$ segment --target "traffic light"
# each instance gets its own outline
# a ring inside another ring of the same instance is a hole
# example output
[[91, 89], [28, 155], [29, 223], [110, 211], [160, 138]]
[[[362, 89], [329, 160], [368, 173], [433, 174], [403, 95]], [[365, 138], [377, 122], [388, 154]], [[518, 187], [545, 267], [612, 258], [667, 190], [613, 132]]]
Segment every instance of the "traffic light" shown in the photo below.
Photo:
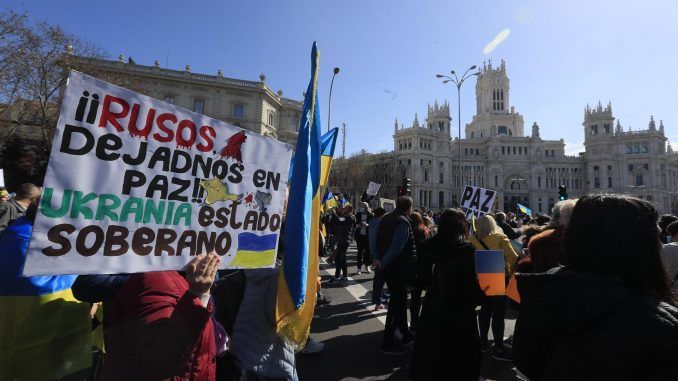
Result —
[[399, 190], [399, 195], [401, 196], [405, 196], [411, 193], [411, 179], [407, 178], [408, 177], [403, 177], [401, 186]]
[[562, 185], [560, 185], [559, 188], [559, 199], [560, 201], [567, 200], [568, 196], [567, 194], [567, 190], [566, 186]]

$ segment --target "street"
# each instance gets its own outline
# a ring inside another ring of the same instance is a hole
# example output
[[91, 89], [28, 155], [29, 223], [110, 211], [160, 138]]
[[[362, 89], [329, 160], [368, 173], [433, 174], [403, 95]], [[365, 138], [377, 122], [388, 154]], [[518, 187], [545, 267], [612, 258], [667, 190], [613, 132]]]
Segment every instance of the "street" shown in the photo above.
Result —
[[[311, 337], [325, 344], [325, 351], [314, 355], [296, 355], [300, 381], [370, 380], [408, 380], [411, 352], [402, 356], [389, 356], [381, 354], [380, 347], [386, 314], [386, 310], [374, 312], [371, 297], [373, 273], [356, 275], [355, 256], [356, 250], [355, 245], [351, 245], [348, 252], [349, 284], [345, 287], [325, 284], [334, 273], [334, 267], [321, 259], [320, 272], [323, 282], [323, 294], [333, 300], [332, 304], [316, 309], [316, 315], [311, 326]], [[483, 358], [481, 376], [487, 380], [518, 380], [512, 363], [497, 361], [486, 354]], [[510, 309], [507, 315], [505, 336], [512, 334], [515, 321], [515, 312]], [[455, 369], [449, 369], [449, 376], [444, 379], [454, 379]]]

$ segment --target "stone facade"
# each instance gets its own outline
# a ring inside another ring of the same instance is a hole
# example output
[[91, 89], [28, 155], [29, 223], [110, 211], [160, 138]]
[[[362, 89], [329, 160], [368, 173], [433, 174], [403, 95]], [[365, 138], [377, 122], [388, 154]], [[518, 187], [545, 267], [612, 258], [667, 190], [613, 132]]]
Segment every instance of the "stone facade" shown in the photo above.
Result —
[[[158, 60], [153, 67], [127, 62], [121, 54], [119, 61], [88, 59], [83, 64], [89, 71], [94, 68], [98, 76], [117, 78], [123, 77], [134, 78], [133, 90], [176, 105], [279, 140], [294, 145], [296, 141], [303, 104], [299, 101], [283, 97], [283, 93], [280, 89], [276, 92], [269, 88], [264, 75], [260, 75], [259, 81], [251, 81], [224, 77], [220, 70], [214, 75], [193, 73], [188, 64], [183, 71], [161, 68]], [[78, 69], [77, 60], [74, 68]]]
[[[465, 139], [451, 139], [452, 120], [448, 103], [429, 105], [426, 119], [422, 124], [417, 113], [409, 128], [396, 121], [394, 129], [394, 151], [389, 155], [379, 154], [392, 160], [392, 182], [383, 185], [388, 189], [395, 190], [404, 176], [412, 179], [412, 195], [416, 205], [436, 210], [457, 205], [459, 196], [465, 184], [498, 190], [495, 209], [515, 210], [516, 202], [528, 206], [536, 213], [549, 213], [558, 198], [558, 189], [561, 184], [567, 187], [569, 198], [592, 192], [616, 192], [636, 195], [655, 202], [660, 212], [678, 212], [678, 156], [667, 143], [662, 122], [657, 129], [652, 116], [647, 131], [623, 131], [619, 121], [615, 121], [611, 106], [586, 107], [583, 124], [585, 132], [585, 151], [577, 156], [566, 156], [564, 140], [545, 140], [540, 137], [540, 128], [536, 122], [532, 125], [530, 134], [525, 136], [523, 118], [510, 103], [509, 81], [503, 60], [498, 68], [493, 68], [491, 62], [483, 65], [476, 83], [476, 114], [465, 128]], [[461, 173], [458, 165], [461, 152]], [[340, 162], [336, 169], [342, 171]], [[361, 177], [353, 171], [352, 176]]]

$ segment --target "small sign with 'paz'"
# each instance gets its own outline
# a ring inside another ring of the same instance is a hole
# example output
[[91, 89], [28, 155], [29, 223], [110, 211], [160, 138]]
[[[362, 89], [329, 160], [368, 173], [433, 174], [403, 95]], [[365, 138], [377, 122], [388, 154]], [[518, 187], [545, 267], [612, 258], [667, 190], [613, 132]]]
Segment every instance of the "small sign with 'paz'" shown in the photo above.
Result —
[[506, 291], [505, 286], [504, 254], [502, 250], [476, 250], [475, 254], [476, 260], [476, 267], [479, 283], [481, 288], [487, 296], [504, 295]]

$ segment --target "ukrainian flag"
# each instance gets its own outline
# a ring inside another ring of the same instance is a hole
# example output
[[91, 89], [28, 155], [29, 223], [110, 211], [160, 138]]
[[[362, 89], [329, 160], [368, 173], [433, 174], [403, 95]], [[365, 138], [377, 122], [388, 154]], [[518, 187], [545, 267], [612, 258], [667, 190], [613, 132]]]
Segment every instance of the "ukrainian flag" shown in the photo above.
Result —
[[306, 93], [298, 137], [293, 160], [293, 173], [289, 181], [290, 187], [286, 218], [285, 241], [281, 273], [279, 279], [276, 312], [276, 324], [278, 334], [291, 341], [299, 347], [303, 346], [308, 337], [315, 304], [318, 264], [320, 201], [321, 196], [319, 192], [321, 181], [321, 129], [319, 105], [317, 91], [318, 69], [318, 54], [316, 42], [312, 46], [311, 69], [312, 75]]
[[523, 205], [519, 203], [517, 205], [519, 210], [523, 213], [528, 215], [531, 216], [532, 216], [532, 210]]
[[278, 238], [278, 234], [259, 235], [247, 232], [238, 234], [238, 241], [237, 250], [234, 258], [230, 264], [231, 267], [238, 268], [258, 268], [267, 266], [271, 266], [274, 262], [276, 255], [275, 249]]
[[27, 217], [21, 217], [3, 232], [0, 243], [0, 380], [44, 380], [60, 378], [91, 366], [92, 354], [92, 326], [89, 314], [90, 304], [77, 301], [70, 290], [76, 276], [70, 275], [21, 277], [32, 229]]
[[328, 210], [336, 207], [337, 205], [336, 200], [331, 192], [328, 191], [323, 198], [322, 204], [324, 208], [324, 210]]

